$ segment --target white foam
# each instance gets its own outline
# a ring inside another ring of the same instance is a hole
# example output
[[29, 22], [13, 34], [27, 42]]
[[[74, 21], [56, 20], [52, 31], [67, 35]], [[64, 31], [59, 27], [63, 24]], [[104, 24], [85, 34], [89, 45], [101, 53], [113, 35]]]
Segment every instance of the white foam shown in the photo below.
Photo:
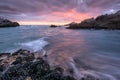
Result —
[[117, 80], [115, 77], [109, 74], [104, 73], [90, 70], [85, 70], [87, 71], [81, 71], [81, 75], [84, 75], [82, 76], [86, 75], [90, 75], [101, 80]]
[[21, 48], [29, 49], [35, 52], [42, 50], [43, 48], [49, 44], [46, 40], [45, 42], [45, 38], [41, 38], [36, 40], [35, 40], [23, 43], [21, 43], [19, 44], [23, 47]]

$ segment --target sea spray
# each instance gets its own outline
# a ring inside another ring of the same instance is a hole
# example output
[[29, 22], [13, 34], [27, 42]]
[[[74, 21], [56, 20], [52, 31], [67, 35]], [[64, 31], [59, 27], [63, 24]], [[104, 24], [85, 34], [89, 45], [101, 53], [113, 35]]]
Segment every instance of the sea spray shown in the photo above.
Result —
[[39, 39], [27, 42], [18, 44], [21, 45], [22, 48], [27, 49], [34, 52], [40, 51], [46, 46], [49, 44], [45, 39], [46, 38], [39, 38]]
[[72, 68], [72, 75], [78, 79], [79, 80], [80, 79], [84, 79], [97, 80], [117, 80], [115, 77], [109, 74], [100, 72], [93, 70], [89, 70], [89, 67], [87, 70], [83, 68], [77, 68], [76, 64], [73, 59], [74, 58], [69, 58], [69, 63], [68, 61], [69, 65], [68, 65], [71, 70]]

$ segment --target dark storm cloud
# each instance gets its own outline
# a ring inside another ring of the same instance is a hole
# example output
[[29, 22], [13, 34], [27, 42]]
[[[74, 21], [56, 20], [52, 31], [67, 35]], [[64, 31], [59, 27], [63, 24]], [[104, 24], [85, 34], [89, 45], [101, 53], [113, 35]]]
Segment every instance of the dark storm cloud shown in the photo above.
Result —
[[75, 5], [74, 6], [74, 1], [72, 0], [73, 1], [59, 0], [0, 0], [0, 5], [1, 9], [0, 7], [0, 12], [3, 12], [5, 10], [9, 11], [13, 11], [14, 13], [15, 10], [22, 13], [29, 13], [32, 12], [30, 13], [40, 12], [40, 13], [52, 11], [65, 11], [63, 10], [67, 9], [65, 10], [73, 8]]
[[[107, 12], [111, 12], [114, 11], [112, 12], [119, 10], [120, 6], [120, 0], [0, 0], [0, 16], [1, 16], [14, 19], [15, 20], [20, 20], [18, 19], [25, 20], [23, 19], [27, 20], [27, 18], [30, 19], [36, 19], [38, 15], [40, 19], [40, 16], [46, 16], [52, 14], [54, 12], [63, 12], [63, 13], [72, 9], [74, 9], [76, 12], [81, 13], [89, 13], [94, 15], [95, 14], [99, 14]], [[44, 17], [41, 17], [41, 19], [44, 19]], [[32, 18], [29, 18], [30, 17]]]

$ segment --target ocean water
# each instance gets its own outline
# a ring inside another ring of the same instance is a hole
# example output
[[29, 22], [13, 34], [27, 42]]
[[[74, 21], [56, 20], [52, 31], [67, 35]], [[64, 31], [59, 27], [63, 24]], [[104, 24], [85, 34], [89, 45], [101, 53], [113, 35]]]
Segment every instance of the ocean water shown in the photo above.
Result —
[[88, 75], [92, 75], [96, 77], [100, 77], [101, 80], [120, 80], [120, 31], [118, 30], [73, 30], [65, 29], [64, 27], [52, 28], [51, 28], [47, 26], [19, 26], [21, 27], [7, 28], [0, 28], [0, 53], [5, 52], [13, 52], [21, 48], [31, 50], [29, 51], [38, 52], [44, 50], [48, 56], [48, 58], [47, 58], [51, 66], [58, 66], [58, 65], [65, 68], [66, 72], [68, 70], [66, 69], [72, 68], [74, 71], [74, 76], [78, 78], [78, 80], [82, 76]]

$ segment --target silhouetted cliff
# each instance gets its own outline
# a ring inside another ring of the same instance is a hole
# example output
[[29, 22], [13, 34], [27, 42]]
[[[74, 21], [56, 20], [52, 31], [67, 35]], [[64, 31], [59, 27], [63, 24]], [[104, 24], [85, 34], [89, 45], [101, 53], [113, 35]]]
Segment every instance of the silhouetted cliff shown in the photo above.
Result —
[[120, 29], [120, 11], [117, 12], [113, 14], [108, 15], [108, 14], [103, 15], [99, 16], [98, 17], [94, 19], [94, 18], [87, 19], [81, 22], [82, 23], [77, 23], [69, 24], [69, 27], [66, 28], [71, 29]]

